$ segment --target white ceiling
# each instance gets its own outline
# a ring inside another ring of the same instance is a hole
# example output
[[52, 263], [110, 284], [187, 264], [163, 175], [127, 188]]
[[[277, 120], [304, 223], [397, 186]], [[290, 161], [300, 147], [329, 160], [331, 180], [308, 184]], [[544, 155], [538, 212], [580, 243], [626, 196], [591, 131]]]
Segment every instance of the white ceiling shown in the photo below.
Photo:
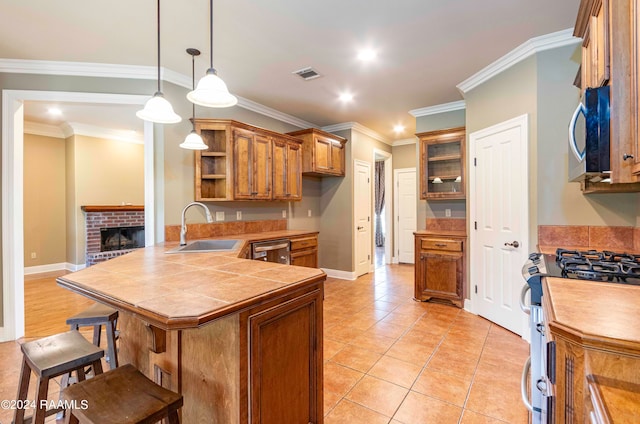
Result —
[[[461, 100], [458, 84], [531, 38], [573, 27], [580, 0], [347, 0], [318, 0], [314, 2], [294, 0], [215, 0], [214, 5], [214, 65], [232, 93], [320, 126], [356, 121], [390, 140], [408, 138], [415, 132], [415, 118], [409, 114], [409, 110]], [[155, 66], [156, 62], [156, 0], [114, 0], [106, 2], [79, 0], [0, 0], [0, 58], [83, 62]], [[161, 2], [162, 22], [162, 67], [191, 77], [191, 61], [185, 50], [189, 47], [199, 48], [203, 53], [196, 61], [196, 77], [203, 75], [209, 63], [208, 0], [171, 1]], [[87, 116], [64, 116], [68, 121], [93, 120], [98, 127], [123, 118], [126, 126], [136, 125], [131, 113], [137, 108], [107, 109], [82, 106], [74, 110]], [[371, 47], [379, 53], [375, 62], [364, 64], [355, 59], [358, 49]], [[305, 82], [291, 72], [310, 65], [324, 76]], [[27, 105], [25, 113], [34, 120], [41, 115], [41, 105]], [[336, 99], [342, 91], [353, 92], [354, 100], [346, 105]], [[400, 122], [408, 128], [403, 134], [393, 134], [392, 127]]]

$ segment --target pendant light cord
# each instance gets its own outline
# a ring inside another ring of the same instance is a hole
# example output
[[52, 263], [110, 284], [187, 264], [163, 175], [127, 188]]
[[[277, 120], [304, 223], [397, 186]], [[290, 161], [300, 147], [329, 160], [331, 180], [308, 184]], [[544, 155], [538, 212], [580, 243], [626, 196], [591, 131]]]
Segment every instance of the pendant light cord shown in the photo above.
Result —
[[160, 0], [157, 0], [157, 57], [158, 61], [157, 70], [157, 85], [158, 83], [157, 91], [161, 93], [161, 83], [160, 68], [161, 64], [160, 57]]
[[[192, 57], [192, 90], [195, 90], [195, 53], [190, 53]], [[192, 102], [192, 125], [194, 132], [195, 130], [195, 103]]]
[[213, 69], [213, 17], [213, 0], [210, 0], [210, 68]]

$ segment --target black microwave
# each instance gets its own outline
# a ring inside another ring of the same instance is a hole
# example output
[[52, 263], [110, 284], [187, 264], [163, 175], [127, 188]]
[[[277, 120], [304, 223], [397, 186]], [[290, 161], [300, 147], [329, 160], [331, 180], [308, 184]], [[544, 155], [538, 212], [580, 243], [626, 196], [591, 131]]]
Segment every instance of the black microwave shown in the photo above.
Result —
[[576, 109], [572, 117], [569, 127], [569, 181], [581, 181], [587, 178], [593, 182], [608, 182], [610, 174], [610, 86], [586, 89], [581, 102]]

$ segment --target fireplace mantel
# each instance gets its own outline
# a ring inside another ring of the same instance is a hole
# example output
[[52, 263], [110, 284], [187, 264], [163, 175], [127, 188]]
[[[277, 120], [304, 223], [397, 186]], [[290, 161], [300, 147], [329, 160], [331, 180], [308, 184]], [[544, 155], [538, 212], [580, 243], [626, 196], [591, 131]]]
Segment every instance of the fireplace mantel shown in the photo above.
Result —
[[87, 212], [116, 212], [139, 211], [144, 211], [144, 205], [86, 205], [81, 207], [82, 211]]

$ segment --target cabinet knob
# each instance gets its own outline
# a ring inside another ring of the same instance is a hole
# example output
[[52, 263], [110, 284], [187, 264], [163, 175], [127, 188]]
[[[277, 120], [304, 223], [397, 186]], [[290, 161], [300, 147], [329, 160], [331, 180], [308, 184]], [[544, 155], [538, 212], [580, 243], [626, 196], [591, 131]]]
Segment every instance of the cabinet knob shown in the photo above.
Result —
[[632, 159], [634, 158], [634, 155], [630, 154], [625, 154], [627, 153], [623, 154], [623, 160]]
[[444, 243], [435, 243], [435, 246], [440, 247], [446, 247], [446, 244]]

